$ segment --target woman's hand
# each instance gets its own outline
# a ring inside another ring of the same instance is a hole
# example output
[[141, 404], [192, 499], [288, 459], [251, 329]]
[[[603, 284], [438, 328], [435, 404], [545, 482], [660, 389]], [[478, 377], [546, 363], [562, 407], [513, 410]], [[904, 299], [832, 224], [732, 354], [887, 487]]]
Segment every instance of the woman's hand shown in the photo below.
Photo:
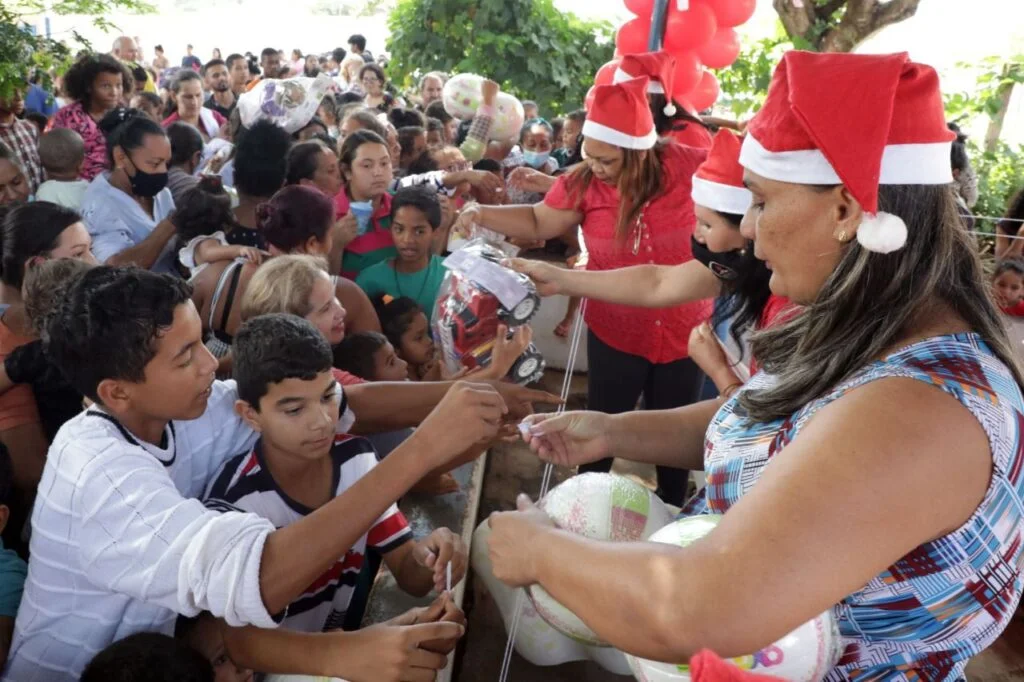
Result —
[[692, 329], [689, 339], [688, 352], [690, 358], [713, 380], [725, 370], [731, 371], [729, 367], [729, 362], [709, 323], [706, 322]]
[[547, 530], [555, 528], [555, 523], [524, 494], [520, 494], [517, 499], [517, 511], [492, 513], [488, 522], [492, 532], [488, 539], [488, 550], [495, 577], [513, 587], [524, 587], [537, 582], [536, 562], [535, 557], [537, 551], [543, 551], [543, 543], [539, 541], [542, 534]]
[[518, 167], [508, 176], [508, 184], [527, 192], [545, 193], [549, 191], [555, 182], [555, 178], [535, 169], [526, 167]]
[[350, 212], [334, 223], [332, 235], [334, 248], [345, 247], [358, 237], [358, 219]]
[[563, 289], [563, 278], [566, 270], [541, 261], [521, 259], [516, 258], [507, 260], [505, 265], [515, 271], [526, 275], [532, 280], [539, 295], [546, 297], [565, 293]]
[[571, 467], [600, 460], [613, 455], [609, 432], [612, 425], [611, 416], [601, 412], [565, 412], [561, 415], [547, 414], [530, 415], [522, 421], [524, 425], [523, 439], [542, 460], [566, 467]]
[[469, 239], [472, 234], [472, 229], [474, 225], [479, 225], [480, 217], [480, 207], [478, 203], [473, 202], [465, 205], [452, 227], [451, 231], [465, 239]]

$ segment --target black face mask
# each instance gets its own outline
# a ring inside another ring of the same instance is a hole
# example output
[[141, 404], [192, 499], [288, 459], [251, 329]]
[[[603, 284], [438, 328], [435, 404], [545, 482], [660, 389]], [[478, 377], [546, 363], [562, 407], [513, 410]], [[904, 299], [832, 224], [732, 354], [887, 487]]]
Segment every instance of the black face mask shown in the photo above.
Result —
[[154, 197], [162, 191], [168, 184], [168, 174], [166, 171], [161, 173], [149, 173], [142, 171], [132, 160], [132, 164], [135, 168], [135, 174], [129, 176], [130, 186], [133, 194], [141, 197], [150, 198]]
[[723, 252], [714, 252], [691, 236], [691, 249], [694, 258], [710, 269], [715, 276], [724, 281], [731, 282], [736, 280], [748, 272], [756, 265], [757, 261], [747, 253], [747, 249], [752, 248], [749, 244], [743, 249], [739, 249]]

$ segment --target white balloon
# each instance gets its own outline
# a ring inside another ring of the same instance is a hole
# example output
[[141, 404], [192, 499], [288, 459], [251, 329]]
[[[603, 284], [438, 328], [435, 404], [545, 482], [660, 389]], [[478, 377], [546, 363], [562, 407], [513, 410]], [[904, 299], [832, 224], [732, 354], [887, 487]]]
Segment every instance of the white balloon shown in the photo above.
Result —
[[[451, 116], [463, 120], [472, 120], [482, 102], [482, 86], [484, 78], [478, 75], [465, 73], [453, 76], [445, 84], [442, 95], [442, 101], [446, 110]], [[525, 120], [525, 113], [521, 102], [509, 93], [499, 92], [495, 105], [497, 112], [489, 134], [490, 140], [501, 140], [518, 139]]]
[[[586, 473], [569, 479], [553, 489], [539, 504], [560, 528], [593, 539], [618, 542], [631, 542], [644, 540], [671, 521], [672, 514], [662, 501], [648, 489], [626, 478], [610, 474]], [[552, 627], [578, 642], [593, 646], [609, 646], [573, 613], [551, 597], [540, 585], [533, 585], [526, 589], [535, 609]]]
[[[798, 628], [770, 646], [752, 655], [731, 659], [730, 662], [747, 671], [768, 675], [795, 682], [818, 682], [838, 663], [843, 649], [837, 623], [833, 613], [829, 610]], [[710, 533], [722, 517], [718, 515], [701, 515], [678, 520], [652, 534], [649, 541], [685, 547], [695, 542]], [[636, 678], [642, 682], [686, 682], [690, 681], [689, 668], [686, 664], [671, 664], [636, 658], [627, 654], [626, 658]]]

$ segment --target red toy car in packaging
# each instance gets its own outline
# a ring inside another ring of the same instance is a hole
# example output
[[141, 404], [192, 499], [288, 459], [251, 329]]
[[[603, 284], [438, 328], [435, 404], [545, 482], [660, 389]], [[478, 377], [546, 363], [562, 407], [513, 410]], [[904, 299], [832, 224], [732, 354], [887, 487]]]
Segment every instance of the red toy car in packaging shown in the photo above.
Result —
[[[499, 324], [505, 324], [511, 330], [527, 324], [539, 310], [540, 298], [528, 277], [501, 265], [507, 254], [499, 248], [481, 239], [474, 239], [446, 259], [444, 264], [448, 269], [437, 300], [433, 319], [434, 337], [441, 351], [442, 359], [448, 371], [453, 374], [463, 370], [488, 366]], [[540, 380], [546, 361], [532, 343], [513, 365], [507, 377], [517, 383], [525, 384]]]

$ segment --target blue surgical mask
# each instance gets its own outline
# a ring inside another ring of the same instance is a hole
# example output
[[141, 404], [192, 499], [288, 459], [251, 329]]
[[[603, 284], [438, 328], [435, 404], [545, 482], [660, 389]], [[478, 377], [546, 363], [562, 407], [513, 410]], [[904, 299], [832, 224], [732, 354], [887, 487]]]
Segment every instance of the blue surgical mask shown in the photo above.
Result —
[[550, 152], [540, 152], [525, 150], [523, 152], [524, 160], [526, 164], [535, 169], [541, 169], [546, 163], [550, 157]]

